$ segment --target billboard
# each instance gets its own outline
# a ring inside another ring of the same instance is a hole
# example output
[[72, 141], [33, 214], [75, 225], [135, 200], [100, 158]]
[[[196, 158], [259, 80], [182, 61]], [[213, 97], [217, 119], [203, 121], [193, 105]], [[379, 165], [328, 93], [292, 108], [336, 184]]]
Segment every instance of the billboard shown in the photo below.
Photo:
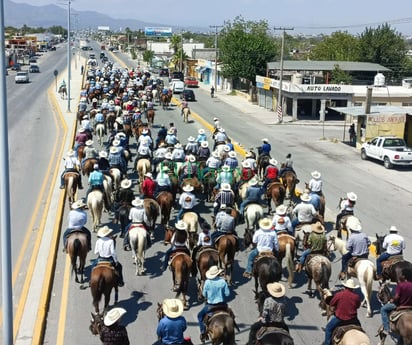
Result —
[[144, 34], [145, 32], [145, 36], [152, 37], [168, 37], [172, 36], [172, 28], [170, 27], [145, 27]]

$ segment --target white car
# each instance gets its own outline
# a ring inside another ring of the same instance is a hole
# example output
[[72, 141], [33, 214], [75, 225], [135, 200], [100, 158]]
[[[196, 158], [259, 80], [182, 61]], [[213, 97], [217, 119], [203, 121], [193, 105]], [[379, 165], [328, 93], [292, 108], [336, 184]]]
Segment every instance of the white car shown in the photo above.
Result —
[[18, 71], [15, 77], [15, 83], [29, 83], [29, 72], [27, 71]]
[[185, 83], [180, 80], [173, 79], [171, 83], [171, 87], [173, 94], [178, 93], [182, 93], [185, 87]]

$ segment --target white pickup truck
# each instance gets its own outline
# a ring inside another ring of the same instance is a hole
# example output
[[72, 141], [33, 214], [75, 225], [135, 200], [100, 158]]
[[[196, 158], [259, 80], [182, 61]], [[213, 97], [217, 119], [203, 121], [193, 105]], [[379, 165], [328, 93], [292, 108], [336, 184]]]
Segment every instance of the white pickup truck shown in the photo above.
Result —
[[364, 160], [371, 158], [376, 160], [383, 161], [385, 168], [390, 169], [395, 165], [404, 166], [412, 166], [412, 149], [407, 147], [404, 140], [400, 138], [392, 136], [380, 136], [374, 138], [366, 143], [363, 144], [361, 148], [361, 158]]

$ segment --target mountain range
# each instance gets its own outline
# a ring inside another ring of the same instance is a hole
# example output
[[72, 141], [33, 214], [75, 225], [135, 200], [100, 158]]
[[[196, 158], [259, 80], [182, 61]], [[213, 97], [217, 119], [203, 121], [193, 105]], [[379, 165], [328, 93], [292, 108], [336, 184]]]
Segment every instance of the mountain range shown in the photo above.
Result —
[[[63, 7], [55, 5], [35, 6], [23, 3], [16, 3], [9, 0], [4, 0], [5, 26], [10, 26], [19, 28], [25, 25], [29, 27], [40, 27], [47, 28], [53, 26], [61, 26], [67, 29], [67, 7]], [[116, 19], [100, 13], [92, 11], [75, 11], [76, 19], [72, 17], [71, 30], [96, 29], [100, 26], [108, 26], [111, 31], [122, 31], [127, 27], [133, 30], [144, 29], [144, 27], [171, 27], [174, 29], [172, 25], [146, 22], [134, 19]], [[198, 32], [208, 30], [199, 28], [185, 28], [186, 30]], [[180, 25], [179, 30], [183, 29]]]

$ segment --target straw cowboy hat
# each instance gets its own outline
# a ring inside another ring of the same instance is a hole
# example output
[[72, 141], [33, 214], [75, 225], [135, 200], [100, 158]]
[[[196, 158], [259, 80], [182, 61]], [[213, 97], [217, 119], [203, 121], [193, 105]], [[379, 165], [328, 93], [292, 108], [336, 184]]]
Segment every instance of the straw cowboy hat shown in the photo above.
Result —
[[323, 225], [318, 221], [319, 222], [315, 222], [317, 223], [311, 225], [312, 231], [312, 232], [316, 233], [321, 234], [325, 232], [325, 229]]
[[187, 225], [183, 220], [179, 220], [175, 225], [175, 228], [178, 230], [182, 230], [186, 231], [187, 229]]
[[357, 196], [354, 192], [351, 192], [347, 193], [347, 198], [351, 201], [356, 202], [357, 200]]
[[107, 226], [104, 226], [100, 228], [97, 233], [97, 237], [105, 237], [109, 235], [113, 232], [113, 229], [112, 229]]
[[318, 171], [316, 170], [312, 172], [311, 175], [314, 179], [319, 179], [321, 177], [321, 173]]
[[209, 145], [207, 141], [202, 141], [201, 144], [201, 146], [205, 148], [209, 146]]
[[392, 225], [389, 230], [391, 232], [398, 232], [398, 230], [396, 226]]
[[182, 187], [182, 189], [183, 191], [188, 192], [192, 192], [194, 189], [195, 188], [191, 185], [188, 184]]
[[114, 324], [119, 321], [122, 316], [126, 313], [126, 310], [122, 308], [113, 308], [113, 309], [109, 311], [106, 315], [104, 319], [104, 323], [106, 326], [110, 326]]
[[189, 141], [187, 142], [194, 142], [195, 140], [196, 139], [192, 136], [189, 136], [187, 140]]
[[198, 133], [202, 135], [203, 134], [205, 134], [205, 130], [204, 129], [200, 129], [199, 128]]
[[305, 202], [309, 202], [311, 199], [310, 195], [307, 193], [303, 193], [300, 197], [301, 200]]
[[219, 158], [219, 153], [217, 151], [213, 151], [212, 154], [213, 157], [218, 158]]
[[83, 127], [82, 126], [79, 130], [80, 134], [81, 133], [85, 132], [86, 129]]
[[207, 270], [206, 275], [205, 273], [207, 279], [213, 279], [220, 275], [220, 274], [224, 271], [217, 266], [215, 265], [213, 266], [212, 266]]
[[214, 116], [213, 121], [218, 121], [218, 119], [219, 118], [215, 117]]
[[227, 183], [222, 183], [221, 188], [223, 191], [231, 191], [231, 185]]
[[228, 155], [230, 156], [228, 157], [235, 158], [236, 158], [236, 152], [234, 151], [230, 151]]
[[71, 157], [74, 156], [74, 152], [75, 153], [73, 149], [72, 149], [67, 152], [67, 156]]
[[122, 186], [120, 187], [126, 189], [131, 187], [132, 183], [132, 181], [128, 179], [124, 179], [125, 180], [122, 180], [120, 185]]
[[278, 163], [278, 161], [273, 158], [272, 157], [269, 161], [269, 164], [274, 165], [276, 166]]
[[230, 146], [226, 145], [224, 147], [224, 151], [226, 152], [230, 152], [231, 149]]
[[119, 146], [120, 144], [120, 140], [116, 139], [114, 139], [112, 143], [113, 146]]
[[80, 199], [72, 203], [71, 208], [73, 209], [77, 209], [81, 208], [86, 207], [86, 204], [82, 201], [84, 200]]
[[250, 168], [251, 166], [249, 161], [245, 161], [243, 162], [242, 163], [242, 167], [246, 168]]
[[259, 227], [263, 230], [267, 230], [272, 229], [272, 223], [271, 219], [267, 218], [262, 218], [259, 222]]
[[362, 230], [362, 226], [358, 218], [357, 218], [353, 216], [349, 216], [347, 219], [346, 223], [346, 227], [353, 231], [360, 231]]
[[149, 178], [153, 179], [153, 176], [151, 172], [148, 172], [144, 174], [145, 177], [149, 177]]
[[132, 200], [131, 204], [136, 207], [142, 207], [144, 204], [144, 200], [140, 198], [136, 197], [138, 198], [136, 198], [133, 200]]
[[348, 279], [347, 281], [342, 283], [342, 285], [346, 287], [347, 288], [351, 289], [355, 289], [359, 287], [359, 285], [355, 285], [354, 281], [352, 280], [354, 279]]
[[196, 162], [196, 157], [194, 155], [190, 155], [186, 158], [188, 158], [188, 161], [194, 163], [192, 162]]
[[107, 158], [108, 155], [106, 151], [100, 151], [99, 153], [99, 157], [102, 158]]
[[220, 207], [221, 210], [225, 210], [227, 206], [225, 205], [227, 204], [221, 204]]
[[88, 140], [85, 142], [86, 146], [90, 146], [93, 145], [94, 141], [93, 143], [93, 140], [89, 140], [91, 139]]
[[279, 205], [276, 209], [276, 214], [281, 215], [285, 215], [287, 211], [287, 207], [286, 206], [282, 204], [283, 205]]
[[180, 148], [183, 146], [179, 143], [176, 143], [174, 146], [174, 148]]
[[182, 315], [184, 310], [184, 307], [182, 301], [178, 299], [165, 299], [162, 304], [162, 309], [165, 315], [171, 318], [176, 318]]
[[283, 297], [285, 294], [285, 286], [282, 284], [277, 282], [273, 282], [266, 285], [267, 290], [272, 297], [278, 298]]

